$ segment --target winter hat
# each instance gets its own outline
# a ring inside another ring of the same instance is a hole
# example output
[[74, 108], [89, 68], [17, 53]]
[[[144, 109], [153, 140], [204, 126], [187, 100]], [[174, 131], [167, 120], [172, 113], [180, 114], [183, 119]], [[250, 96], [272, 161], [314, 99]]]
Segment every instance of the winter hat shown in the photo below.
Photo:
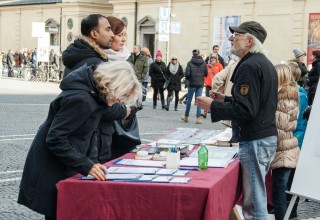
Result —
[[233, 26], [230, 26], [229, 29], [231, 32], [232, 33], [236, 32], [241, 33], [249, 33], [256, 37], [261, 43], [265, 43], [264, 42], [267, 36], [267, 32], [266, 31], [258, 22], [252, 21], [247, 21], [249, 22], [244, 22], [237, 27]]
[[162, 54], [160, 50], [157, 50], [156, 57], [159, 56], [162, 58]]
[[192, 55], [195, 56], [199, 56], [200, 52], [199, 49], [195, 49], [192, 51]]
[[298, 49], [294, 49], [293, 52], [296, 58], [299, 58], [300, 56], [304, 56], [307, 54], [303, 51]]

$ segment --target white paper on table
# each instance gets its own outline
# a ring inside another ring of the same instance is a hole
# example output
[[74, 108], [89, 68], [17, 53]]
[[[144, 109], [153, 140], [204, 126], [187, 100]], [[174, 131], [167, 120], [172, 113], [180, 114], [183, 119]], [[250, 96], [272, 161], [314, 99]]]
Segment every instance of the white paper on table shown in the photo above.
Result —
[[175, 177], [171, 179], [170, 182], [171, 183], [187, 183], [192, 179], [189, 177], [182, 177], [184, 178], [180, 177]]
[[138, 166], [155, 167], [164, 167], [165, 165], [165, 161], [159, 161], [147, 160], [143, 160], [125, 159], [121, 159], [113, 163], [116, 164], [121, 165], [134, 166]]
[[[222, 168], [226, 167], [229, 163], [233, 161], [235, 159], [208, 159], [208, 167]], [[197, 167], [198, 165], [198, 158], [195, 158], [189, 157], [187, 158], [183, 158], [180, 162], [180, 166], [190, 166]]]
[[132, 167], [110, 167], [106, 170], [108, 170], [108, 173], [114, 173], [114, 174], [118, 173], [118, 174], [122, 173], [126, 174], [124, 173], [130, 174], [128, 173], [139, 174], [154, 174], [159, 170], [161, 169], [157, 168], [149, 168], [151, 167], [146, 168], [138, 167], [140, 168]]

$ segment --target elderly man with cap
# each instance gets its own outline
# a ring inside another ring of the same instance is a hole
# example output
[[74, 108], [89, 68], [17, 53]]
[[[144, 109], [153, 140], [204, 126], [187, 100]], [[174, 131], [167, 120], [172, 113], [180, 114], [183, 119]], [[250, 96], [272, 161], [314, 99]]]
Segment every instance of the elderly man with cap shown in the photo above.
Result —
[[239, 27], [229, 27], [233, 34], [229, 39], [232, 45], [231, 52], [241, 59], [235, 69], [231, 80], [234, 84], [232, 88], [232, 97], [228, 97], [218, 92], [210, 92], [211, 97], [200, 97], [196, 100], [198, 105], [205, 110], [211, 110], [211, 119], [213, 123], [220, 120], [236, 120], [238, 123], [240, 134], [239, 156], [241, 164], [242, 174], [242, 188], [244, 197], [243, 206], [243, 212], [245, 219], [255, 219], [268, 220], [266, 189], [265, 188], [265, 178], [275, 154], [277, 143], [277, 131], [275, 119], [275, 114], [277, 106], [277, 90], [278, 88], [276, 71], [272, 63], [268, 60], [264, 54], [262, 45], [266, 38], [267, 34], [266, 30], [258, 23], [254, 21], [243, 22]]

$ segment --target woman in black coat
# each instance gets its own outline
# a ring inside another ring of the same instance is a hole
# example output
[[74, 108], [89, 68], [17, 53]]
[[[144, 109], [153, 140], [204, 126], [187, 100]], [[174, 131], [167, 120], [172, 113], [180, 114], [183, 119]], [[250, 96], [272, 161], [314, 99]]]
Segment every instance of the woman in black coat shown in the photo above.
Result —
[[308, 93], [308, 105], [312, 105], [315, 95], [319, 79], [320, 75], [320, 50], [314, 50], [313, 52], [312, 50], [313, 59], [312, 68], [309, 73], [309, 78], [307, 82], [307, 86], [309, 86]]
[[134, 70], [129, 63], [122, 61], [105, 63], [98, 66], [96, 70], [91, 66], [88, 67], [85, 65], [74, 71], [64, 78], [60, 85], [62, 91], [58, 97], [51, 102], [47, 119], [40, 127], [35, 137], [31, 146], [26, 160], [21, 182], [19, 194], [18, 203], [22, 204], [35, 211], [45, 215], [47, 219], [56, 219], [57, 195], [56, 183], [78, 173], [85, 175], [89, 174], [99, 180], [106, 180], [106, 167], [97, 162], [96, 130], [102, 116], [114, 103], [121, 102], [129, 102], [134, 103], [142, 94], [141, 86], [135, 75]]
[[167, 79], [170, 79], [167, 89], [168, 91], [166, 102], [167, 101], [165, 109], [168, 111], [169, 111], [170, 101], [172, 100], [173, 92], [174, 90], [175, 94], [175, 111], [178, 111], [177, 106], [178, 106], [179, 96], [179, 91], [181, 91], [181, 80], [184, 76], [183, 70], [181, 65], [180, 64], [177, 59], [177, 57], [173, 56], [167, 67], [166, 71], [166, 75]]
[[150, 65], [149, 70], [149, 74], [151, 78], [151, 88], [152, 86], [154, 91], [153, 96], [153, 109], [156, 109], [157, 104], [157, 100], [158, 92], [160, 93], [161, 102], [162, 106], [162, 109], [165, 109], [164, 95], [164, 91], [163, 86], [165, 81], [164, 77], [165, 77], [166, 68], [166, 64], [162, 61], [162, 55], [161, 51], [158, 50], [156, 55], [156, 59], [155, 62]]

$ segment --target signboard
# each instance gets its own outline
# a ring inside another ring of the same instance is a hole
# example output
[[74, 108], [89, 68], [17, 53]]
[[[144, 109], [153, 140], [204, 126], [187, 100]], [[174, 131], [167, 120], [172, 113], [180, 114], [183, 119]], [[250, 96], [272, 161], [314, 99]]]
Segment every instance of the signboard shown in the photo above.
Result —
[[48, 33], [44, 33], [43, 37], [39, 37], [38, 39], [37, 54], [37, 62], [48, 62], [49, 60], [49, 53], [50, 47], [49, 49], [50, 41], [50, 34]]
[[168, 34], [169, 32], [169, 22], [167, 21], [159, 21], [159, 34]]
[[214, 19], [213, 26], [214, 24], [213, 31], [213, 45], [219, 45], [220, 47], [220, 53], [226, 62], [231, 54], [230, 50], [231, 46], [231, 42], [228, 40], [232, 33], [230, 32], [229, 27], [230, 26], [239, 26], [240, 24], [240, 16], [215, 16]]
[[32, 37], [43, 37], [45, 32], [45, 23], [43, 22], [32, 22]]
[[169, 41], [169, 35], [167, 34], [159, 34], [159, 41]]
[[171, 33], [174, 34], [181, 34], [181, 23], [179, 22], [171, 22]]
[[169, 8], [164, 7], [160, 7], [159, 10], [159, 20], [166, 21], [170, 20], [169, 19], [169, 17], [170, 15], [169, 16], [170, 11], [169, 13]]
[[320, 27], [320, 13], [310, 13], [309, 16], [308, 38], [307, 60], [307, 63], [310, 64], [313, 62], [312, 57], [312, 51], [315, 50], [320, 50], [320, 31], [319, 33]]

